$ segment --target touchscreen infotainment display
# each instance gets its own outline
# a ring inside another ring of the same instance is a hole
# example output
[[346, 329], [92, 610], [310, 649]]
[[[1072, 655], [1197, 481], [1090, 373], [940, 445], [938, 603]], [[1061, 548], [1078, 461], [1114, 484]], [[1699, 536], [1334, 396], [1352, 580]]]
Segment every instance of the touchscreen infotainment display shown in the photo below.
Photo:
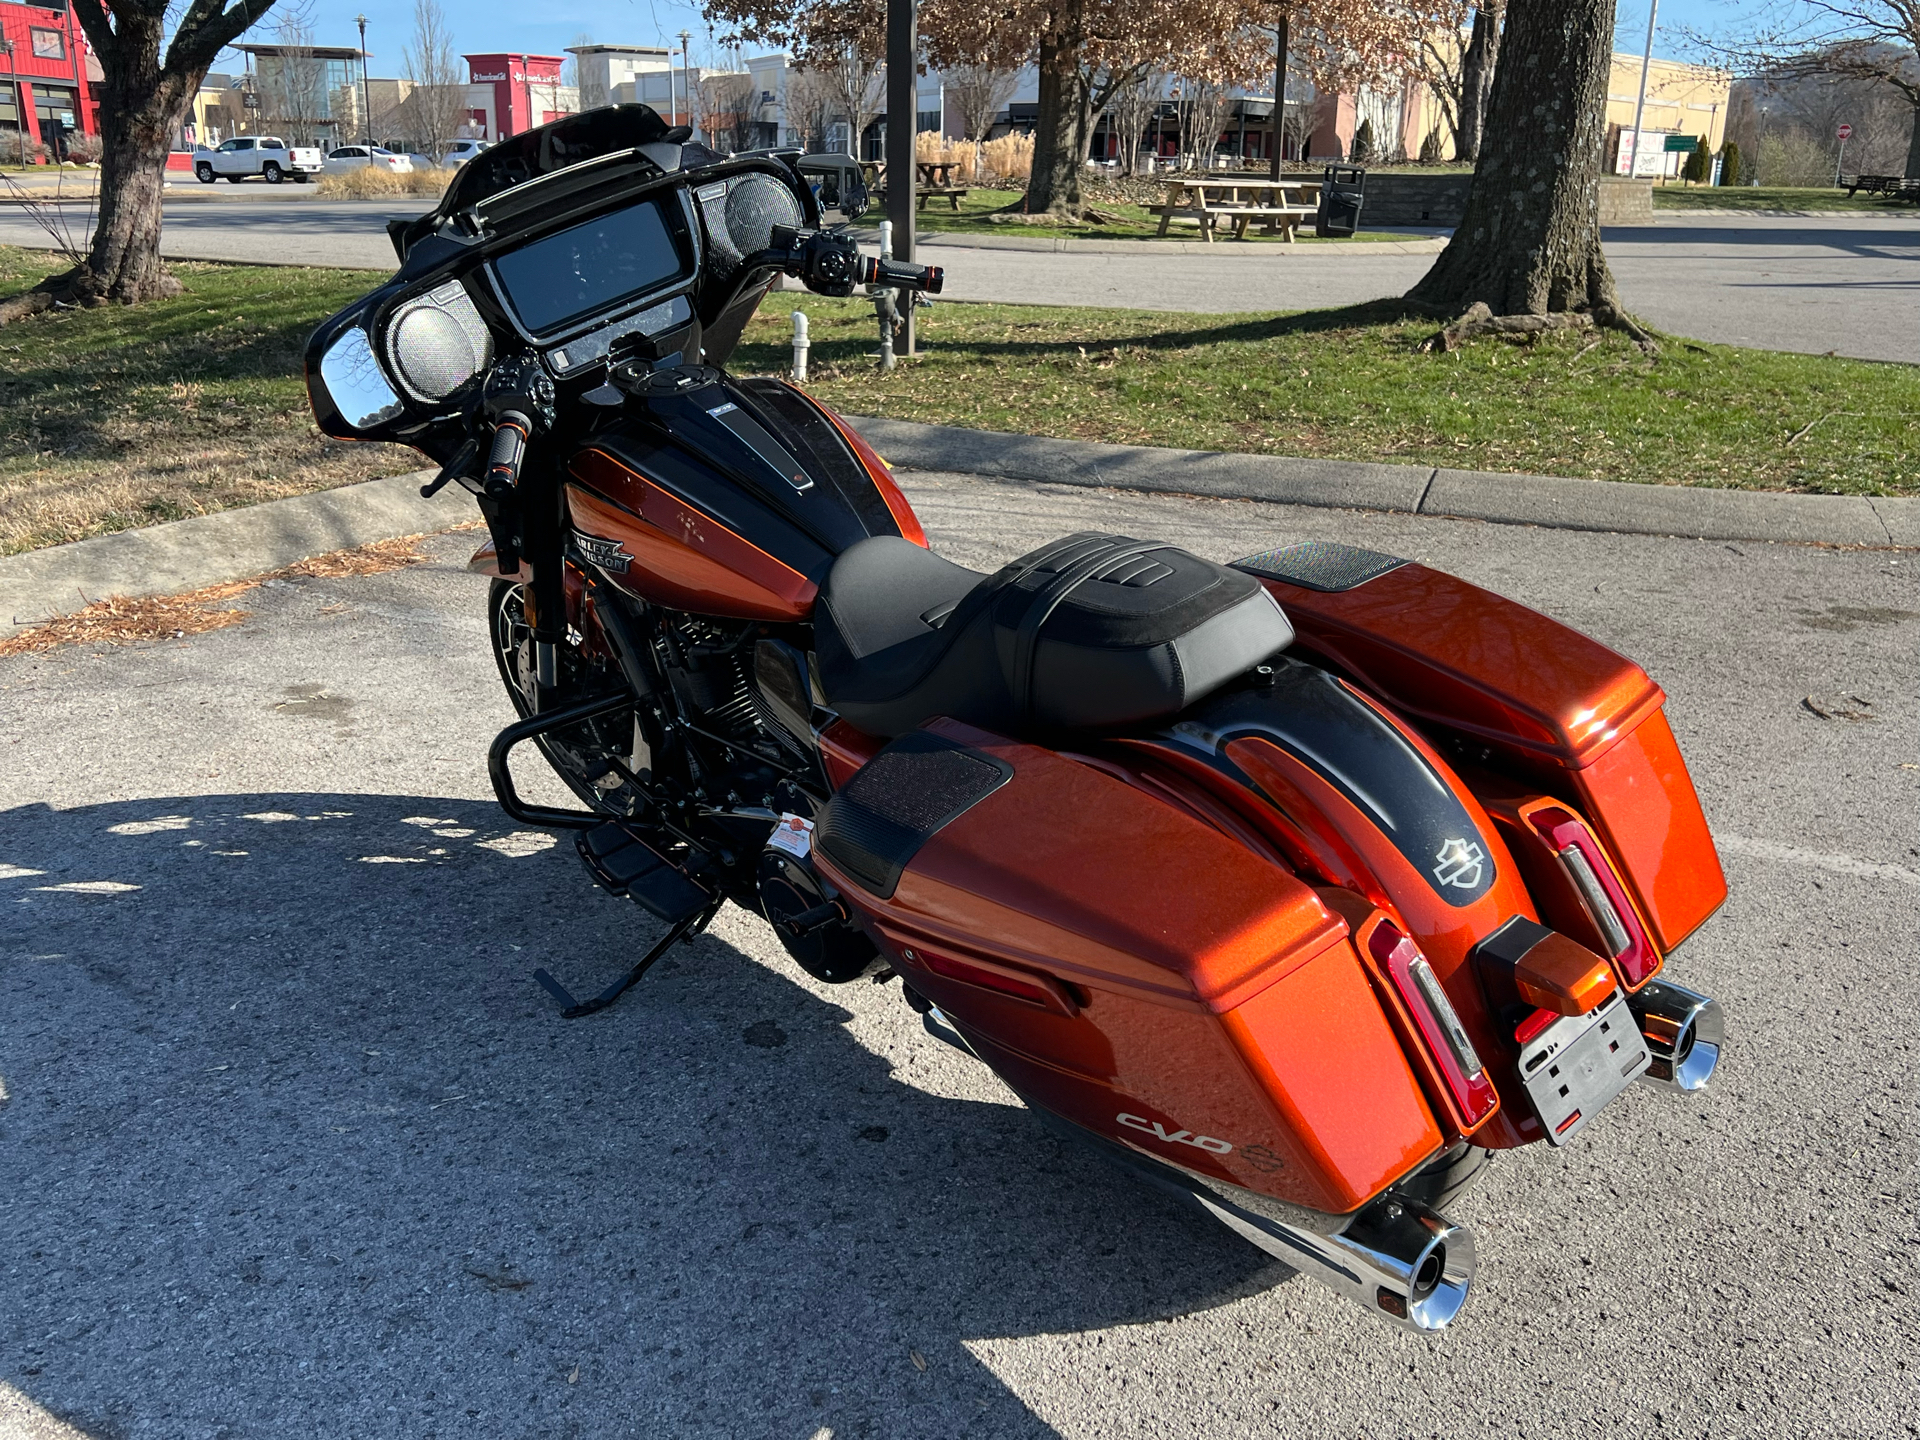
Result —
[[493, 262], [494, 271], [507, 299], [529, 333], [542, 336], [684, 275], [685, 263], [656, 200], [648, 200], [542, 238]]

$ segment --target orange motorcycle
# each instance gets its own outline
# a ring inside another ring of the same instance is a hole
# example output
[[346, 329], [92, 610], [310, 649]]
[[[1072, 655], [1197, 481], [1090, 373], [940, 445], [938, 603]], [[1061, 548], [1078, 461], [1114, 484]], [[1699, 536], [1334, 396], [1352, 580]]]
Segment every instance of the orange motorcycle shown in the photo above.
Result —
[[[433, 214], [391, 227], [402, 265], [391, 281], [319, 327], [308, 348], [308, 390], [327, 434], [414, 444], [477, 499], [492, 536], [472, 564], [490, 578], [489, 633], [517, 713], [489, 755], [499, 803], [520, 822], [570, 831], [595, 882], [657, 916], [666, 932], [605, 992], [581, 1002], [539, 971], [569, 1018], [601, 1010], [728, 900], [764, 916], [796, 963], [820, 981], [894, 980], [929, 1032], [983, 1060], [1043, 1118], [1395, 1324], [1434, 1331], [1459, 1312], [1475, 1272], [1473, 1237], [1440, 1211], [1494, 1150], [1573, 1141], [1636, 1078], [1687, 1090], [1707, 1083], [1723, 1046], [1718, 1005], [1664, 977], [1667, 958], [1725, 898], [1723, 872], [1655, 684], [1633, 662], [1531, 610], [1421, 564], [1321, 541], [1263, 550], [1225, 567], [1149, 539], [1090, 533], [1056, 539], [987, 576], [939, 558], [882, 461], [846, 423], [792, 384], [725, 373], [748, 319], [781, 274], [824, 294], [939, 290], [937, 269], [872, 259], [821, 217], [795, 153], [713, 154], [641, 105], [571, 116], [470, 160]], [[580, 803], [533, 804], [518, 793], [508, 761], [531, 741]], [[851, 181], [837, 199], [856, 219], [865, 199]]]

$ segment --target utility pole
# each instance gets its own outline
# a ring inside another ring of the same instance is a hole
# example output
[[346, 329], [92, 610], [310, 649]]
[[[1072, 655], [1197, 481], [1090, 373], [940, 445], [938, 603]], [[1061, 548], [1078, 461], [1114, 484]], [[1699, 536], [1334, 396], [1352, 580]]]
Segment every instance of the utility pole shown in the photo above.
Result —
[[13, 98], [16, 128], [17, 156], [20, 164], [26, 165], [25, 119], [22, 101], [22, 90], [14, 65], [14, 43], [0, 35], [0, 52], [6, 55], [9, 73], [9, 83], [13, 93]]
[[1284, 7], [1279, 13], [1276, 29], [1275, 89], [1272, 146], [1270, 159], [1269, 178], [1277, 183], [1281, 177], [1283, 161], [1285, 97], [1287, 57], [1290, 46], [1290, 14]]
[[362, 64], [363, 118], [364, 139], [367, 146], [372, 148], [371, 116], [366, 43], [367, 17], [362, 13], [356, 16], [360, 40], [360, 48]]
[[[681, 42], [683, 59], [682, 72], [682, 87], [685, 106], [685, 123], [690, 129], [694, 128], [694, 118], [691, 100], [691, 78], [689, 45], [692, 32], [684, 28], [677, 37]], [[692, 137], [697, 141], [697, 134]]]
[[[914, 260], [916, 167], [915, 141], [917, 130], [917, 23], [916, 0], [888, 0], [886, 65], [887, 117], [886, 141], [887, 215], [892, 224], [892, 258], [905, 262]], [[905, 293], [896, 354], [909, 358], [914, 356], [914, 296]]]
[[1641, 129], [1650, 69], [1652, 49], [1654, 45], [1658, 0], [1650, 0], [1650, 12], [1643, 59], [1643, 65], [1635, 111], [1633, 135], [1633, 157], [1629, 172], [1629, 179], [1638, 174], [1640, 164]]

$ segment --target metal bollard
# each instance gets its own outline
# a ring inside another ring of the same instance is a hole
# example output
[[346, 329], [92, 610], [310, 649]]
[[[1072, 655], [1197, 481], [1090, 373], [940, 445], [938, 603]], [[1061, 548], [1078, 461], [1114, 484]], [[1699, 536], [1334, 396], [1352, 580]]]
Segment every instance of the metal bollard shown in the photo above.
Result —
[[808, 318], [803, 311], [796, 309], [792, 313], [793, 335], [792, 343], [793, 355], [792, 376], [795, 381], [803, 383], [808, 379], [808, 356], [810, 347]]

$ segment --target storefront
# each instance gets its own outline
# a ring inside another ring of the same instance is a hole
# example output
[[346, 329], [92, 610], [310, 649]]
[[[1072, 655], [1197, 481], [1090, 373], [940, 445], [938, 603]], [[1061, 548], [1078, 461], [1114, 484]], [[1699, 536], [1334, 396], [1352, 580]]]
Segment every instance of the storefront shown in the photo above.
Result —
[[58, 161], [79, 148], [76, 138], [98, 134], [89, 82], [85, 39], [63, 0], [49, 5], [29, 5], [0, 0], [0, 159], [16, 163], [22, 158]]

